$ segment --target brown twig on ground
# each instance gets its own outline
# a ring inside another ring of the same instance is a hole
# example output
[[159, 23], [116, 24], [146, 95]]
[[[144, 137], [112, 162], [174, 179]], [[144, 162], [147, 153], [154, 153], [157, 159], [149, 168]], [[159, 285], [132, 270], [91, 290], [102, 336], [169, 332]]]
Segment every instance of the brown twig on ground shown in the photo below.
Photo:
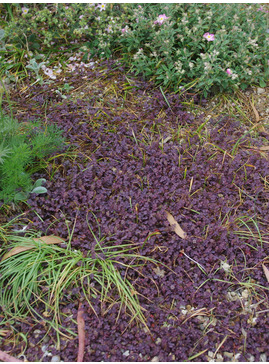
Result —
[[81, 302], [80, 301], [79, 305], [77, 317], [78, 331], [78, 338], [79, 342], [78, 351], [77, 362], [81, 362], [83, 361], [85, 346], [85, 322], [83, 316], [84, 311], [83, 310]]
[[7, 362], [23, 362], [23, 361], [16, 358], [0, 350], [0, 361]]

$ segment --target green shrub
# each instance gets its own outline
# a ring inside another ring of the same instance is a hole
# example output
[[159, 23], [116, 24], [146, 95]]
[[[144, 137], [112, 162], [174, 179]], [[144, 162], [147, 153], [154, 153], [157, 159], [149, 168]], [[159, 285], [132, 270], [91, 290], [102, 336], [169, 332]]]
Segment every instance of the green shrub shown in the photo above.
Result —
[[13, 201], [17, 201], [27, 199], [29, 193], [35, 186], [32, 181], [31, 177], [32, 173], [40, 169], [42, 159], [58, 149], [63, 143], [63, 139], [61, 136], [61, 131], [53, 125], [49, 125], [42, 127], [39, 122], [19, 123], [11, 117], [2, 115], [0, 119], [0, 199], [7, 203]]
[[[265, 82], [268, 78], [268, 45], [269, 35], [267, 31], [268, 26], [265, 12], [259, 10], [260, 5], [247, 6], [243, 4], [149, 4], [139, 8], [133, 4], [134, 11], [130, 23], [130, 27], [121, 39], [122, 49], [125, 61], [133, 65], [133, 70], [153, 79], [158, 83], [169, 86], [176, 91], [181, 87], [193, 81], [197, 90], [203, 90], [205, 95], [210, 91], [228, 91], [235, 88], [245, 88], [251, 84], [258, 84], [265, 87]], [[164, 14], [168, 19], [161, 20], [157, 17]], [[211, 40], [204, 38], [207, 33], [212, 35]]]
[[[16, 16], [16, 21], [9, 20], [5, 28], [5, 43], [14, 44], [19, 49], [26, 49], [37, 53], [64, 43], [80, 43], [87, 59], [93, 56], [108, 58], [114, 55], [121, 57], [136, 73], [140, 73], [160, 84], [170, 88], [175, 91], [190, 84], [206, 95], [210, 92], [219, 91], [228, 91], [238, 88], [244, 89], [253, 83], [264, 87], [268, 79], [269, 72], [268, 61], [268, 16], [265, 5], [255, 4], [93, 4], [25, 4], [23, 9], [18, 4], [14, 4], [13, 12]], [[212, 35], [211, 39], [206, 37], [206, 34]]]

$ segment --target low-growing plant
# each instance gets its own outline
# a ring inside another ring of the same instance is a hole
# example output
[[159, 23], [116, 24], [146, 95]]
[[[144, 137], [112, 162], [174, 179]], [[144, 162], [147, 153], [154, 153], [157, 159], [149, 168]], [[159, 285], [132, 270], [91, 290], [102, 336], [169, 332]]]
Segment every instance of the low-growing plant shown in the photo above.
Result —
[[26, 200], [30, 192], [41, 193], [47, 192], [45, 188], [41, 186], [45, 179], [39, 179], [34, 185], [31, 178], [33, 173], [41, 168], [43, 159], [58, 149], [63, 145], [63, 140], [60, 129], [52, 125], [41, 125], [40, 121], [20, 123], [10, 116], [2, 115], [0, 118], [0, 138], [1, 142], [0, 147], [0, 199], [7, 203], [12, 201], [17, 202], [22, 200]]
[[29, 64], [25, 67], [33, 71], [35, 74], [37, 82], [39, 82], [42, 86], [43, 82], [43, 79], [41, 75], [40, 74], [40, 69], [41, 71], [43, 64], [44, 66], [44, 62], [38, 63], [37, 64], [36, 59], [32, 58], [29, 62]]

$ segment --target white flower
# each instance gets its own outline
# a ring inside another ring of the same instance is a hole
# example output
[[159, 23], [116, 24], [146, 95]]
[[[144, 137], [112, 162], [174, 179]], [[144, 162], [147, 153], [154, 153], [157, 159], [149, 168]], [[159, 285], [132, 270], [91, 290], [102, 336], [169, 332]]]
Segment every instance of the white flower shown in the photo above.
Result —
[[108, 26], [105, 30], [109, 33], [113, 33], [112, 26], [113, 25], [108, 25]]
[[151, 53], [152, 58], [153, 57], [157, 57], [157, 55], [156, 51], [153, 51], [153, 53]]
[[87, 64], [84, 64], [84, 68], [85, 66], [86, 68], [94, 66], [94, 62], [91, 62]]
[[204, 69], [207, 74], [208, 72], [209, 71], [212, 69], [212, 65], [208, 62], [204, 62]]
[[42, 67], [44, 74], [51, 78], [52, 79], [56, 79], [56, 77], [53, 72], [54, 71], [46, 67]]
[[144, 58], [143, 50], [141, 47], [136, 54], [134, 54], [133, 58], [135, 59]]
[[76, 66], [71, 64], [67, 64], [67, 66], [70, 70], [71, 71], [73, 72], [76, 68]]
[[232, 80], [236, 79], [238, 76], [236, 73], [233, 73], [231, 77], [232, 77]]
[[223, 261], [220, 262], [220, 266], [226, 273], [227, 271], [227, 273], [231, 271], [231, 268], [229, 264]]
[[29, 9], [25, 7], [22, 7], [21, 11], [22, 9], [22, 15], [24, 15], [28, 13]]
[[97, 6], [100, 10], [101, 11], [105, 10], [106, 8], [106, 4], [104, 3], [100, 4], [97, 5]]

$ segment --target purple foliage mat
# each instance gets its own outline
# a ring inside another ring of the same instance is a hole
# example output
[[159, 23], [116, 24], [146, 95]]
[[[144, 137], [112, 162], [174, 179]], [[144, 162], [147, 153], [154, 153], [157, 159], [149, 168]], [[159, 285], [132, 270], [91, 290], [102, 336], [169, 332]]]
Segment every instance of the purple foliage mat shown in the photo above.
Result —
[[[267, 312], [257, 313], [268, 309], [268, 292], [256, 285], [246, 290], [248, 283], [268, 287], [261, 265], [269, 253], [268, 245], [253, 237], [242, 239], [235, 232], [247, 228], [243, 225], [239, 230], [237, 218], [245, 216], [255, 219], [261, 231], [265, 232], [269, 214], [269, 191], [263, 180], [269, 173], [268, 160], [256, 149], [249, 147], [265, 145], [268, 135], [262, 134], [256, 140], [247, 135], [241, 139], [236, 154], [231, 155], [235, 144], [244, 133], [238, 121], [223, 116], [210, 121], [210, 133], [206, 143], [194, 132], [204, 120], [184, 111], [178, 95], [166, 95], [170, 108], [159, 90], [139, 79], [132, 79], [134, 88], [126, 100], [123, 99], [125, 76], [116, 72], [103, 72], [93, 69], [82, 73], [77, 72], [65, 78], [68, 84], [85, 83], [86, 96], [76, 100], [69, 98], [63, 101], [47, 85], [43, 86], [41, 95], [39, 86], [31, 87], [31, 101], [21, 94], [17, 100], [25, 111], [17, 116], [21, 122], [36, 118], [47, 99], [46, 121], [57, 125], [64, 130], [65, 138], [78, 150], [76, 158], [56, 157], [48, 166], [48, 173], [37, 173], [34, 178], [46, 177], [47, 195], [33, 195], [27, 202], [32, 206], [27, 216], [34, 222], [31, 226], [43, 232], [67, 238], [66, 219], [74, 223], [77, 216], [72, 246], [86, 253], [93, 248], [94, 241], [86, 222], [86, 215], [95, 233], [99, 230], [91, 211], [96, 215], [103, 235], [119, 244], [127, 241], [142, 242], [154, 231], [161, 233], [149, 239], [139, 253], [153, 258], [168, 266], [175, 274], [160, 264], [158, 273], [153, 264], [146, 264], [142, 269], [143, 276], [131, 271], [127, 273], [140, 295], [140, 303], [144, 308], [151, 335], [134, 323], [128, 326], [130, 317], [122, 312], [116, 324], [118, 307], [114, 306], [106, 315], [102, 314], [98, 300], [92, 304], [99, 315], [97, 319], [85, 302], [86, 346], [84, 361], [149, 361], [156, 357], [161, 361], [183, 361], [203, 351], [194, 361], [208, 361], [208, 350], [222, 355], [224, 361], [232, 361], [224, 352], [241, 354], [236, 360], [245, 361], [253, 354], [255, 361], [260, 361], [260, 354], [268, 350], [269, 317]], [[45, 326], [15, 323], [17, 330], [28, 335], [30, 344], [24, 353], [29, 361], [39, 361], [42, 356], [38, 338], [31, 334], [36, 329], [45, 334]], [[69, 340], [62, 338], [61, 350], [51, 349], [52, 354], [59, 354], [64, 361], [75, 361], [77, 356], [78, 339]], [[174, 233], [166, 220], [165, 211], [169, 211], [188, 235], [184, 241]], [[77, 316], [78, 300], [68, 300], [68, 293], [63, 311]], [[110, 90], [105, 94], [105, 86], [112, 84], [117, 79], [117, 96]], [[182, 139], [175, 134], [179, 130], [189, 130]], [[230, 265], [230, 272], [225, 271], [221, 266], [221, 261]], [[65, 324], [76, 331], [76, 326], [66, 319]], [[49, 343], [53, 344], [55, 333], [49, 332]], [[206, 276], [194, 261], [198, 262], [206, 271]], [[20, 350], [13, 348], [12, 355], [18, 354]], [[108, 70], [112, 67], [110, 63], [104, 62]], [[249, 225], [255, 233], [255, 226], [249, 221]], [[12, 344], [1, 349], [12, 349]], [[43, 218], [41, 222], [35, 211]], [[153, 278], [158, 288], [152, 282]]]

